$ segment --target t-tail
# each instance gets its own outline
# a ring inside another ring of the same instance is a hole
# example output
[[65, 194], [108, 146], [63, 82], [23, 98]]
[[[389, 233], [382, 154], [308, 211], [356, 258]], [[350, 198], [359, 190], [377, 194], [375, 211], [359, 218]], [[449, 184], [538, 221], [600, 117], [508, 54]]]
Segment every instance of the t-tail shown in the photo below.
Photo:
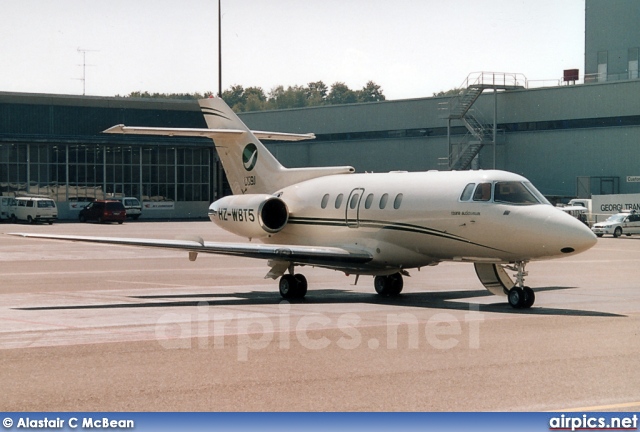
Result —
[[267, 149], [258, 138], [267, 139], [293, 141], [316, 138], [313, 134], [292, 134], [284, 133], [251, 131], [221, 98], [200, 99], [199, 103], [209, 130], [218, 132], [211, 135], [231, 187], [233, 194], [271, 194], [285, 187], [305, 180], [328, 175], [354, 173], [354, 168], [349, 166], [335, 167], [303, 168], [285, 168]]
[[274, 132], [251, 131], [221, 98], [213, 97], [200, 100], [199, 104], [206, 121], [208, 128], [168, 128], [116, 125], [103, 132], [108, 133], [177, 136], [192, 136], [209, 137], [213, 140], [234, 195], [245, 194], [272, 194], [283, 188], [306, 180], [329, 175], [354, 173], [354, 168], [350, 166], [306, 168], [284, 168], [259, 140], [262, 139], [296, 141], [316, 138], [313, 134], [297, 134]]

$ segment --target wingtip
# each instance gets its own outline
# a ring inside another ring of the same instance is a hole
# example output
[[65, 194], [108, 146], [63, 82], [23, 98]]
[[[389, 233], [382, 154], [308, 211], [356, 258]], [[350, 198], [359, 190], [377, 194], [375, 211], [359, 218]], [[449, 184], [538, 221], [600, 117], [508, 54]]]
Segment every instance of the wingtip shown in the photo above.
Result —
[[125, 125], [123, 124], [120, 124], [113, 126], [103, 131], [103, 133], [124, 133], [124, 129]]
[[27, 237], [30, 235], [26, 233], [5, 233], [5, 235], [8, 235], [22, 237]]

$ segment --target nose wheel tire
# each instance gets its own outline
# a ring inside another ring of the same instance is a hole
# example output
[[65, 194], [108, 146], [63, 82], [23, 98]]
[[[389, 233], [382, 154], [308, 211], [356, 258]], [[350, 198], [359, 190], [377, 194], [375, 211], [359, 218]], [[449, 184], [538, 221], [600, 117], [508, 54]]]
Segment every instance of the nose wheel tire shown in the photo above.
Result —
[[519, 309], [527, 309], [534, 305], [535, 299], [535, 295], [534, 291], [529, 287], [525, 287], [521, 288], [516, 286], [510, 289], [508, 293], [508, 301], [510, 305], [514, 308]]
[[394, 297], [399, 295], [403, 288], [403, 279], [401, 273], [396, 273], [391, 275], [385, 276], [376, 276], [374, 280], [374, 285], [377, 293], [382, 296], [387, 297]]
[[283, 298], [288, 300], [293, 299], [299, 299], [304, 298], [307, 292], [308, 284], [306, 278], [301, 274], [286, 274], [281, 277], [279, 284], [279, 288], [280, 294]]

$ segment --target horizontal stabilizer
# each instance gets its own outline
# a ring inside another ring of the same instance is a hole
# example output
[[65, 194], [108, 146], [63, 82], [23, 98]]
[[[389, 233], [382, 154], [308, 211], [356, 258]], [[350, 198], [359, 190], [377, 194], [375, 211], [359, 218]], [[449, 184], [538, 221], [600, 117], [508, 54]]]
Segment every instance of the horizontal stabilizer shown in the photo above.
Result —
[[[133, 127], [120, 124], [106, 129], [103, 133], [120, 134], [157, 135], [162, 136], [189, 136], [214, 138], [215, 136], [226, 135], [238, 135], [246, 132], [238, 129], [219, 129], [197, 128], [175, 128], [153, 127]], [[302, 134], [285, 133], [279, 132], [251, 131], [258, 139], [269, 140], [296, 141], [315, 139], [314, 133]]]

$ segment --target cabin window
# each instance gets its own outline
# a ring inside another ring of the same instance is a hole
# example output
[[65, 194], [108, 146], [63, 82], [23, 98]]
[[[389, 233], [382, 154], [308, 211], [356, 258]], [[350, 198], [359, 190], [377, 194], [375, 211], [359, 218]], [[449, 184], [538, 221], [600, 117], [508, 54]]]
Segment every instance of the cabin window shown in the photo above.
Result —
[[388, 200], [388, 194], [386, 193], [382, 195], [379, 203], [379, 207], [380, 209], [384, 209], [386, 207]]
[[474, 201], [490, 201], [491, 197], [491, 193], [492, 185], [491, 183], [480, 183], [476, 188], [473, 198]]
[[539, 201], [532, 192], [527, 189], [521, 182], [496, 182], [494, 192], [494, 201], [498, 202], [524, 205], [539, 204]]
[[374, 196], [373, 194], [369, 194], [366, 199], [365, 202], [365, 209], [370, 209], [371, 205], [372, 205]]
[[336, 198], [335, 203], [335, 208], [338, 209], [341, 207], [344, 195], [343, 194], [339, 194]]
[[467, 201], [471, 198], [475, 184], [476, 183], [470, 183], [465, 186], [465, 187], [460, 197], [460, 201]]
[[356, 208], [359, 200], [359, 195], [360, 194], [356, 193], [352, 195], [349, 205], [350, 209], [352, 209], [352, 210]]
[[399, 209], [401, 205], [403, 197], [403, 195], [404, 194], [400, 193], [395, 197], [394, 204], [394, 209]]
[[321, 204], [321, 208], [324, 209], [326, 208], [330, 197], [329, 194], [325, 194], [322, 199]]

